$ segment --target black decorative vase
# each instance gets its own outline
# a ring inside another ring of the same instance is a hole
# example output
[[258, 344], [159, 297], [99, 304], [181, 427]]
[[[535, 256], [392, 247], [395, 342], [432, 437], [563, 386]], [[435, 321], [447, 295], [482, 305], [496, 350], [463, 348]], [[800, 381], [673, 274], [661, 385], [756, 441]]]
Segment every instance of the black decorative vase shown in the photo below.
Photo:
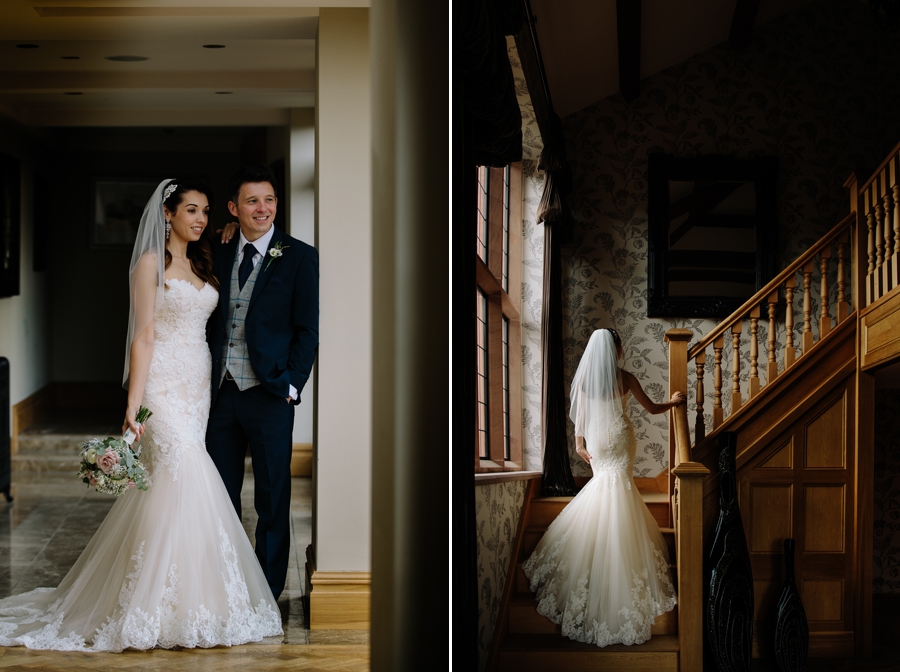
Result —
[[720, 476], [720, 512], [708, 558], [708, 597], [705, 617], [706, 639], [712, 661], [720, 672], [749, 672], [751, 666], [754, 619], [754, 597], [752, 571], [737, 498], [735, 456], [737, 435], [731, 431], [721, 435], [719, 464]]
[[809, 641], [809, 633], [807, 620], [794, 577], [794, 557], [795, 543], [793, 539], [785, 539], [784, 544], [785, 576], [784, 587], [778, 601], [774, 635], [774, 653], [778, 672], [802, 672], [806, 670]]

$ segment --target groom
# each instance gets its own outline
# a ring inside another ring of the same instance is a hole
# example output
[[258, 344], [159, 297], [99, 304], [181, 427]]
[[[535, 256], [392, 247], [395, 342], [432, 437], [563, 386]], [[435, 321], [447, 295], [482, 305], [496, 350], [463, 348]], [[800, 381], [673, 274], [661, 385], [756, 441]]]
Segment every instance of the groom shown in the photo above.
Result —
[[273, 226], [277, 208], [274, 173], [267, 166], [250, 164], [237, 169], [229, 183], [229, 212], [239, 220], [240, 233], [224, 244], [214, 243], [213, 271], [220, 282], [219, 304], [207, 323], [207, 337], [212, 357], [212, 402], [206, 438], [207, 449], [223, 480], [240, 518], [245, 455], [249, 446], [255, 481], [254, 503], [257, 514], [256, 554], [276, 600], [285, 585], [290, 545], [290, 471], [294, 409], [311, 371], [318, 344], [318, 254], [316, 249], [279, 231]]

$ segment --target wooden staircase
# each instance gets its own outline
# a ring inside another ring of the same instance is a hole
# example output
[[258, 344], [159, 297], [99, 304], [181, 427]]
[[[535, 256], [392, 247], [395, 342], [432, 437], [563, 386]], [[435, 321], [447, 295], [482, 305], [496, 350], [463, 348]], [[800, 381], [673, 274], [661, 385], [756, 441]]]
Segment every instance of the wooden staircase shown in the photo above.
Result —
[[513, 549], [487, 670], [703, 670], [703, 536], [711, 534], [718, 502], [717, 440], [722, 431], [738, 434], [737, 469], [739, 496], [753, 567], [757, 607], [754, 657], [766, 655], [769, 600], [781, 588], [780, 551], [783, 537], [797, 537], [797, 579], [810, 621], [810, 656], [871, 656], [871, 607], [874, 390], [873, 369], [900, 360], [900, 144], [869, 180], [859, 186], [854, 175], [848, 181], [852, 212], [736, 311], [699, 339], [689, 330], [673, 329], [665, 334], [669, 350], [669, 392], [688, 391], [691, 404], [675, 408], [670, 415], [668, 482], [656, 490], [642, 493], [666, 540], [677, 578], [678, 608], [655, 622], [650, 640], [643, 645], [598, 647], [563, 638], [558, 626], [539, 615], [521, 566], [570, 498], [537, 498], [541, 481], [530, 481]]
[[[678, 638], [677, 609], [659, 617], [653, 625], [651, 641], [639, 646], [616, 645], [602, 648], [577, 642], [562, 636], [559, 626], [537, 613], [535, 597], [529, 587], [529, 582], [522, 569], [522, 564], [531, 554], [549, 525], [570, 501], [572, 497], [539, 497], [532, 500], [523, 528], [522, 542], [518, 549], [513, 586], [508, 605], [508, 631], [501, 644], [496, 669], [511, 672], [558, 670], [652, 670], [660, 672], [678, 669]], [[666, 493], [644, 492], [643, 496], [669, 545], [670, 557], [675, 558], [674, 530], [669, 527], [669, 501]], [[635, 653], [640, 661], [635, 662]]]

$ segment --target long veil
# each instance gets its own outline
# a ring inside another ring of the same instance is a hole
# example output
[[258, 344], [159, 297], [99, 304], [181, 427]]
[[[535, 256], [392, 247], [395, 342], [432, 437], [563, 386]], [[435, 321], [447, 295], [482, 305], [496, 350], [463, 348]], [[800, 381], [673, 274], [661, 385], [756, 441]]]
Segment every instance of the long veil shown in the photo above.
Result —
[[[575, 426], [575, 435], [590, 438], [599, 437], [602, 430], [608, 437], [622, 420], [623, 412], [621, 397], [623, 392], [620, 370], [617, 363], [618, 355], [612, 334], [609, 330], [600, 329], [593, 332], [572, 381], [570, 396], [570, 416]], [[589, 452], [593, 442], [587, 441]]]
[[[167, 178], [160, 183], [147, 203], [143, 212], [137, 234], [129, 271], [129, 286], [130, 306], [123, 379], [123, 388], [128, 389], [129, 380], [131, 347], [135, 337], [152, 324], [156, 301], [164, 289], [165, 255], [165, 217], [163, 209], [163, 192], [173, 178]], [[155, 282], [156, 292], [139, 292], [139, 287], [145, 287], [151, 282]], [[139, 278], [144, 280], [144, 283], [138, 282]]]

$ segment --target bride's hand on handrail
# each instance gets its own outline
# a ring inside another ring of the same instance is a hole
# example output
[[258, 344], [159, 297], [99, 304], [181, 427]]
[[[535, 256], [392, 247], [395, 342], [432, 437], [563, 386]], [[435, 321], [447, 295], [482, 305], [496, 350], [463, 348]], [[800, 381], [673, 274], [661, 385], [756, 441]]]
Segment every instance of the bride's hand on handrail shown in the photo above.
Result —
[[238, 230], [239, 226], [237, 222], [230, 222], [222, 229], [216, 230], [216, 233], [221, 233], [221, 243], [224, 244], [228, 243], [233, 237]]
[[686, 401], [686, 397], [684, 393], [679, 391], [675, 391], [672, 395], [670, 402], [673, 406], [678, 406]]

